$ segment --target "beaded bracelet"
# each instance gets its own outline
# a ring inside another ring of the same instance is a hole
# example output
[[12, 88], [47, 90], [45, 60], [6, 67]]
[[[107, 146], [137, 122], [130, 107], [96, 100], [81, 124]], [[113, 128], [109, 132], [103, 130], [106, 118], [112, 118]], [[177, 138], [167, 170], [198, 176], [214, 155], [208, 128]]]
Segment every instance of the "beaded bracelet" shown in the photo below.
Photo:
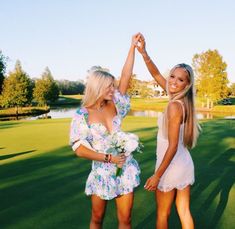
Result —
[[105, 154], [104, 162], [107, 163], [109, 160], [109, 154]]
[[109, 154], [108, 163], [111, 163], [112, 158], [112, 154]]

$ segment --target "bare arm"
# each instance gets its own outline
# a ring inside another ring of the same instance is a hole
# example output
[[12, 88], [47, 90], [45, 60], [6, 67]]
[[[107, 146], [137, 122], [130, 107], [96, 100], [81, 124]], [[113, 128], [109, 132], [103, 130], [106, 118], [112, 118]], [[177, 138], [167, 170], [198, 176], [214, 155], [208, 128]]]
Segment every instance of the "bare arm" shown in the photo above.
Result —
[[168, 140], [169, 144], [162, 162], [157, 170], [154, 174], [154, 175], [150, 177], [147, 181], [145, 185], [145, 189], [152, 191], [156, 190], [158, 184], [161, 176], [163, 175], [169, 165], [176, 153], [177, 152], [179, 135], [181, 120], [182, 122], [182, 117], [183, 115], [181, 106], [177, 103], [170, 103], [168, 109]]
[[[104, 162], [105, 160], [105, 154], [102, 153], [98, 153], [88, 148], [81, 144], [80, 145], [75, 151], [75, 154], [80, 157], [88, 159], [93, 160]], [[117, 156], [112, 156], [111, 161], [111, 163], [116, 163], [114, 164], [122, 165], [125, 161], [125, 156], [124, 158], [121, 154]]]
[[148, 54], [146, 50], [146, 43], [144, 38], [142, 34], [141, 35], [139, 42], [139, 46], [137, 46], [138, 51], [140, 52], [143, 58], [148, 69], [148, 70], [152, 76], [161, 87], [165, 90], [166, 90], [166, 80], [161, 74], [159, 70], [152, 60], [151, 59]]
[[126, 59], [125, 63], [123, 67], [119, 84], [119, 86], [118, 88], [121, 93], [121, 94], [125, 94], [128, 88], [130, 79], [131, 78], [134, 64], [135, 50], [135, 48], [140, 37], [140, 36], [139, 32], [138, 34], [135, 34], [132, 38], [131, 46], [129, 50], [128, 55]]

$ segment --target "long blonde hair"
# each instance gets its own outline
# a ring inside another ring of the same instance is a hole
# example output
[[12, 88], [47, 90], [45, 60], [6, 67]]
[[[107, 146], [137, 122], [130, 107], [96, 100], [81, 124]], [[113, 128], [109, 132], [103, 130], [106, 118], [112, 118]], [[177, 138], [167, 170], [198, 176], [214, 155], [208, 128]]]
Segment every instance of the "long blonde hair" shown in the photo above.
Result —
[[89, 107], [95, 104], [99, 98], [103, 95], [104, 91], [115, 79], [113, 75], [108, 72], [104, 70], [100, 67], [92, 67], [90, 71], [88, 71], [89, 73], [85, 89], [85, 92], [82, 101], [82, 106], [87, 107]]
[[[178, 93], [174, 94], [171, 94], [168, 89], [168, 85], [169, 77], [168, 77], [166, 86], [167, 94], [168, 92], [170, 102], [181, 99], [183, 99], [185, 110], [185, 112], [186, 116], [184, 121], [183, 119], [184, 126], [184, 130], [183, 141], [185, 146], [189, 148], [193, 148], [196, 144], [199, 133], [200, 127], [197, 120], [195, 110], [195, 97], [194, 78], [194, 74], [192, 69], [189, 65], [182, 63], [183, 64], [178, 64], [172, 68], [171, 72], [170, 70], [170, 75], [173, 73], [176, 68], [181, 68], [186, 72], [188, 77], [189, 83], [184, 89]], [[164, 135], [166, 138], [168, 134], [168, 132], [167, 107], [164, 116], [163, 127], [163, 131]]]

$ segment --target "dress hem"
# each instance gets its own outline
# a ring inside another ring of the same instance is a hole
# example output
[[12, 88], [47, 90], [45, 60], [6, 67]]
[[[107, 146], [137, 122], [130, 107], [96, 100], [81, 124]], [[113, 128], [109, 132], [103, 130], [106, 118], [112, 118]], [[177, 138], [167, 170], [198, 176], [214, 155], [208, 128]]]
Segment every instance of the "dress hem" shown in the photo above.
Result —
[[134, 192], [134, 189], [138, 187], [140, 184], [139, 182], [137, 185], [133, 186], [132, 190], [128, 191], [125, 191], [117, 195], [115, 195], [111, 197], [107, 198], [108, 197], [103, 197], [103, 196], [96, 193], [90, 192], [89, 193], [87, 192], [84, 193], [88, 196], [95, 195], [99, 197], [104, 200], [111, 200], [117, 197], [128, 194]]
[[183, 184], [185, 185], [180, 185], [172, 187], [171, 185], [171, 187], [169, 186], [165, 188], [161, 187], [157, 187], [158, 190], [162, 192], [168, 192], [174, 190], [172, 189], [182, 190], [188, 186], [191, 185], [195, 184], [194, 183], [194, 179], [193, 181]]

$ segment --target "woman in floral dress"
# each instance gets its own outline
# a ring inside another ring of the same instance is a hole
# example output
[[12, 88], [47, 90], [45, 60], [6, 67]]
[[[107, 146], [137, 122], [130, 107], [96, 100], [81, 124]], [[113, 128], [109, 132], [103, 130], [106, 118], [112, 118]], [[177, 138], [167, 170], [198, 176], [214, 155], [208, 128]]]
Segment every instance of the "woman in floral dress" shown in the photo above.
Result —
[[[126, 93], [132, 73], [134, 61], [135, 49], [141, 34], [137, 34], [132, 37], [131, 46], [125, 63], [121, 75], [118, 87], [115, 87], [115, 78], [108, 72], [100, 68], [93, 68], [90, 72], [86, 87], [82, 106], [77, 111], [72, 120], [70, 135], [70, 143], [77, 156], [92, 160], [92, 168], [86, 183], [85, 194], [91, 196], [92, 212], [90, 223], [90, 228], [101, 228], [105, 212], [107, 201], [115, 198], [117, 209], [119, 228], [131, 228], [131, 212], [133, 204], [134, 195], [133, 191], [140, 183], [139, 175], [140, 171], [138, 164], [132, 155], [126, 157], [122, 154], [117, 155], [113, 155], [107, 152], [110, 147], [112, 134], [120, 130], [122, 120], [130, 109], [130, 101]], [[122, 172], [121, 176], [116, 176], [117, 167], [122, 167]]]

